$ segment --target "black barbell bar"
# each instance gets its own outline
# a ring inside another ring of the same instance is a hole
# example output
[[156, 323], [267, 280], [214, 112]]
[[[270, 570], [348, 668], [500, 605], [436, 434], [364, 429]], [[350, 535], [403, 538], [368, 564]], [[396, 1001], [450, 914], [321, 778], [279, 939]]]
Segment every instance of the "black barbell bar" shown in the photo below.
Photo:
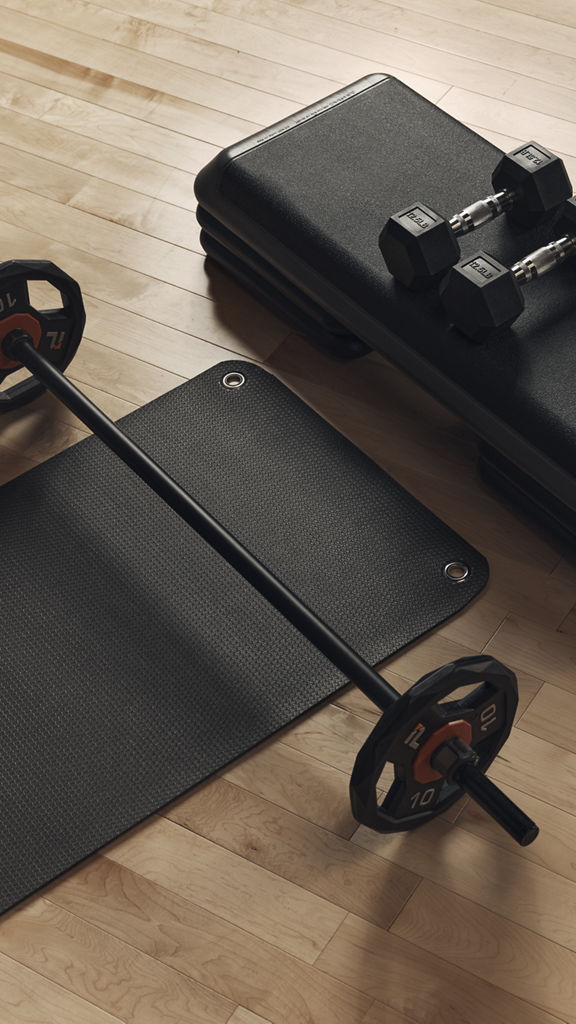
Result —
[[[32, 339], [26, 331], [18, 329], [8, 333], [1, 344], [5, 355], [21, 364], [65, 405], [185, 522], [190, 526], [264, 597], [338, 669], [384, 712], [391, 709], [401, 695], [249, 551], [223, 526], [132, 440], [101, 410], [36, 349]], [[522, 846], [532, 842], [538, 833], [537, 826], [474, 765], [474, 751], [468, 747], [468, 759], [452, 772], [452, 779], [487, 810], [490, 815]]]

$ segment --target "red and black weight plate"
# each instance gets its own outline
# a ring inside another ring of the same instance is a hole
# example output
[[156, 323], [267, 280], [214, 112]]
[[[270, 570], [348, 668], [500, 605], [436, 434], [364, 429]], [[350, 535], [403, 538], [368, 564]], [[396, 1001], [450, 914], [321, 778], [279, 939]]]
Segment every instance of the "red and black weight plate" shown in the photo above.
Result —
[[[483, 772], [489, 767], [510, 733], [518, 701], [517, 681], [514, 673], [493, 658], [479, 656], [459, 660], [425, 676], [400, 697], [389, 712], [385, 712], [358, 754], [350, 783], [352, 807], [357, 821], [381, 832], [393, 832], [411, 829], [444, 812], [462, 795], [463, 789], [434, 769], [434, 754], [451, 738], [460, 737], [476, 752], [478, 766]], [[394, 780], [382, 803], [378, 805], [377, 786], [387, 762], [394, 766]], [[460, 699], [446, 700], [456, 690], [476, 683], [474, 691]]]
[[[76, 281], [49, 261], [33, 261], [11, 260], [0, 265], [0, 383], [10, 374], [19, 369], [19, 363], [12, 360], [2, 347], [3, 342], [13, 330], [24, 330], [30, 335], [36, 348], [52, 363], [62, 370], [67, 367], [75, 354], [81, 339], [85, 323], [85, 312], [80, 288]], [[43, 388], [34, 378], [30, 377], [0, 393], [0, 411], [7, 411], [27, 403], [41, 393]], [[37, 309], [31, 304], [29, 286], [31, 281], [46, 282], [54, 287], [60, 295], [60, 305], [53, 309]]]

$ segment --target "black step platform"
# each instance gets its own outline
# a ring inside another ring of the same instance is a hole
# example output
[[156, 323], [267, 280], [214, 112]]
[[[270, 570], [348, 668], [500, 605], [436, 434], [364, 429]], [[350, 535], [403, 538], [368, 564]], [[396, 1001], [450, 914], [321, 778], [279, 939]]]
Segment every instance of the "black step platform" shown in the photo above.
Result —
[[[0, 600], [2, 713], [0, 717], [0, 913], [338, 690], [346, 680], [309, 643], [95, 438], [90, 438], [0, 488], [0, 544], [4, 583]], [[246, 362], [223, 363], [122, 420], [126, 432], [373, 665], [460, 610], [482, 589], [488, 577], [486, 561], [270, 374]], [[460, 584], [444, 578], [443, 567], [453, 560], [468, 564], [470, 576]], [[224, 374], [239, 371], [246, 383], [235, 390], [222, 386]]]
[[[197, 177], [198, 218], [206, 252], [297, 327], [340, 356], [350, 357], [371, 348], [382, 352], [470, 423], [485, 443], [499, 455], [499, 473], [491, 477], [506, 482], [507, 491], [573, 540], [576, 497], [576, 269], [572, 261], [527, 289], [525, 314], [500, 339], [477, 346], [449, 326], [434, 294], [409, 293], [388, 274], [378, 247], [378, 234], [389, 216], [417, 198], [448, 215], [490, 192], [490, 176], [502, 152], [394, 78], [383, 74], [366, 78], [218, 155]], [[554, 237], [553, 223], [530, 231], [513, 228], [502, 217], [460, 241], [463, 257], [483, 247], [507, 264]], [[518, 479], [529, 479], [535, 486], [519, 486]]]

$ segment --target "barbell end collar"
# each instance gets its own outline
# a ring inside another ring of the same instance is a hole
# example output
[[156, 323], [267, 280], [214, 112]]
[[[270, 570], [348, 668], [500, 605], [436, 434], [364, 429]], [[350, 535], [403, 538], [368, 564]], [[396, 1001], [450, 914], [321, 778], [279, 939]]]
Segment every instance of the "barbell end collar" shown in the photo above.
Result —
[[2, 340], [1, 345], [2, 352], [11, 359], [21, 360], [17, 350], [21, 343], [29, 344], [33, 349], [34, 345], [34, 340], [28, 332], [20, 328], [16, 328], [5, 336]]
[[455, 773], [455, 781], [510, 835], [521, 846], [525, 847], [532, 843], [537, 837], [539, 833], [539, 827], [488, 778], [473, 763], [465, 763]]

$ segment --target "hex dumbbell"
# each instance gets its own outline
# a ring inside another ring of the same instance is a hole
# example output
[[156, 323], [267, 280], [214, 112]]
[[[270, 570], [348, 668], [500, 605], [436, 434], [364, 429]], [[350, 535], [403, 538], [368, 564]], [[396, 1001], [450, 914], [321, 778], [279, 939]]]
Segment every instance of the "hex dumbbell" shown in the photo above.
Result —
[[530, 141], [502, 157], [492, 175], [493, 194], [472, 204], [450, 218], [445, 217], [419, 200], [389, 218], [380, 235], [379, 246], [388, 270], [400, 283], [413, 290], [421, 290], [436, 283], [461, 258], [457, 239], [505, 213], [512, 222], [526, 228], [537, 226], [551, 216], [573, 192], [563, 161], [539, 144]]
[[525, 302], [521, 287], [553, 270], [576, 252], [576, 196], [565, 202], [558, 224], [559, 237], [546, 245], [533, 251], [509, 267], [501, 263], [491, 255], [482, 251], [476, 253], [453, 268], [441, 286], [442, 303], [451, 323], [457, 327], [468, 337], [476, 341], [486, 340], [496, 332], [509, 326], [524, 310]]

